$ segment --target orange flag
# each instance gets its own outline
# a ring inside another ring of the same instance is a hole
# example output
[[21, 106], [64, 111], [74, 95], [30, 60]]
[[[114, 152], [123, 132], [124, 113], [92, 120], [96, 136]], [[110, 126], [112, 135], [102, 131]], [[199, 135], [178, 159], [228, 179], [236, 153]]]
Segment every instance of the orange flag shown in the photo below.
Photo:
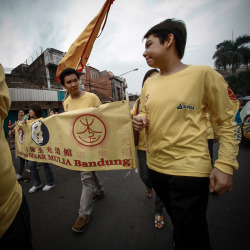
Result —
[[105, 17], [106, 17], [102, 30], [103, 30], [107, 20], [109, 9], [110, 11], [111, 4], [115, 1], [113, 0], [106, 0], [101, 10], [98, 14], [89, 24], [76, 40], [74, 42], [71, 46], [68, 51], [59, 64], [57, 69], [56, 76], [56, 80], [59, 81], [59, 76], [62, 71], [67, 68], [77, 68], [77, 71], [81, 72], [86, 64], [93, 47], [95, 41], [97, 37], [102, 24]]

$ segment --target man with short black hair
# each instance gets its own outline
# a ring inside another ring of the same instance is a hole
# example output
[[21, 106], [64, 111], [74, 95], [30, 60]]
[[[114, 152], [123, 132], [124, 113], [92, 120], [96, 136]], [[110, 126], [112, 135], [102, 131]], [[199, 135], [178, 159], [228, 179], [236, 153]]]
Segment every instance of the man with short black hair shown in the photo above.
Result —
[[[163, 202], [171, 218], [174, 228], [173, 236], [176, 250], [211, 250], [206, 217], [209, 189], [210, 184], [210, 192], [222, 193], [232, 190], [232, 176], [234, 171], [238, 169], [238, 164], [236, 158], [238, 151], [238, 142], [235, 132], [236, 126], [234, 118], [239, 106], [237, 99], [223, 77], [213, 69], [207, 66], [186, 65], [181, 62], [185, 49], [187, 32], [183, 20], [168, 19], [151, 28], [144, 36], [146, 40], [144, 56], [148, 65], [153, 68], [160, 68], [160, 73], [148, 79], [145, 83], [140, 97], [141, 107], [141, 116], [133, 117], [133, 125], [136, 130], [142, 130], [146, 125], [147, 137], [147, 161], [154, 190]], [[207, 140], [207, 113], [209, 113], [213, 124], [217, 123], [220, 128], [219, 136], [220, 140], [219, 155], [212, 170], [211, 160], [209, 154]]]

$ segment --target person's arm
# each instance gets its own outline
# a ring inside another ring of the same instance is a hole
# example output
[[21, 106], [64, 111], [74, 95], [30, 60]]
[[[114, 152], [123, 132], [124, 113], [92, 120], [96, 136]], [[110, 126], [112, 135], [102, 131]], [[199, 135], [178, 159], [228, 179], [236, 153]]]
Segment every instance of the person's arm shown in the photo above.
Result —
[[138, 105], [140, 105], [138, 103], [139, 101], [139, 97], [135, 102], [133, 106], [133, 107], [130, 112], [132, 116], [138, 115], [136, 113]]
[[214, 133], [214, 143], [218, 142], [219, 138], [219, 128], [218, 124], [212, 124], [212, 126]]
[[135, 116], [133, 116], [132, 125], [133, 123], [133, 128], [137, 131], [142, 131], [145, 127], [147, 123], [146, 120], [145, 103], [145, 85], [142, 90], [140, 98], [140, 102], [139, 115]]
[[239, 106], [239, 104], [232, 91], [221, 75], [215, 74], [214, 78], [207, 87], [206, 92], [206, 96], [208, 112], [210, 113], [212, 122], [218, 124], [219, 128], [218, 137], [219, 135], [220, 143], [218, 155], [218, 159], [215, 161], [214, 168], [211, 172], [210, 177], [210, 192], [215, 192], [219, 194], [222, 194], [227, 191], [231, 191], [232, 187], [232, 176], [234, 171], [238, 169], [238, 163], [236, 157], [238, 153], [238, 147], [239, 141], [237, 141], [236, 126], [234, 119]]
[[[2, 120], [6, 118], [8, 114], [8, 111], [10, 107], [11, 101], [10, 103], [10, 98], [8, 88], [5, 82], [5, 74], [2, 66], [0, 63], [0, 116]], [[0, 128], [1, 130], [2, 128], [2, 127]]]

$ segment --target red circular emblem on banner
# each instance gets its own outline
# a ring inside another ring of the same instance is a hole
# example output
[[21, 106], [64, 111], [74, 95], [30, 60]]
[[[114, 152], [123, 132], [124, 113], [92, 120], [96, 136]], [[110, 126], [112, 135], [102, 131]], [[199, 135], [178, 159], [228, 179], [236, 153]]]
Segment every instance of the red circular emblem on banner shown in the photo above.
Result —
[[80, 116], [74, 121], [73, 128], [73, 135], [77, 142], [85, 146], [90, 147], [98, 145], [103, 142], [106, 136], [106, 127], [103, 121], [99, 118], [93, 115], [89, 114], [85, 114], [85, 115]]
[[234, 93], [230, 87], [229, 84], [227, 88], [228, 90], [228, 94], [230, 99], [233, 100], [237, 100], [237, 99]]

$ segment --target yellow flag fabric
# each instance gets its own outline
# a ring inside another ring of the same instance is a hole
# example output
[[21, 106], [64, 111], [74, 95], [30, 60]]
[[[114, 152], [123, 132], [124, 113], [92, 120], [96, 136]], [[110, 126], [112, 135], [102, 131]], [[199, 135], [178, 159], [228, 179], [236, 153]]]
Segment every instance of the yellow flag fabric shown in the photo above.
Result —
[[86, 108], [34, 120], [23, 125], [19, 124], [15, 127], [16, 143], [16, 154], [21, 157], [31, 161], [51, 163], [67, 169], [81, 171], [92, 171], [136, 168], [136, 161], [135, 150], [132, 126], [130, 115], [129, 101], [121, 101], [102, 105], [97, 108]]
[[59, 80], [59, 76], [62, 71], [67, 68], [76, 68], [79, 62], [80, 58], [81, 58], [80, 64], [79, 65], [77, 69], [80, 73], [82, 70], [87, 62], [95, 41], [99, 32], [101, 26], [106, 15], [106, 20], [107, 18], [110, 7], [114, 0], [107, 0], [98, 14], [89, 24], [76, 40], [74, 42], [71, 46], [68, 51], [59, 64], [56, 73], [57, 81]]

